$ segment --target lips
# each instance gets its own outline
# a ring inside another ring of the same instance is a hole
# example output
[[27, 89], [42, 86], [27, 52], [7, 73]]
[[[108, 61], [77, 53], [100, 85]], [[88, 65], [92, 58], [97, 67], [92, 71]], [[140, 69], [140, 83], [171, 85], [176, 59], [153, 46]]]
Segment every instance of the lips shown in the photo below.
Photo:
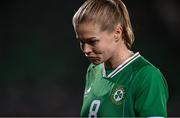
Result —
[[88, 56], [86, 57], [90, 60], [97, 60], [97, 57]]
[[89, 59], [96, 59], [96, 57], [86, 57]]
[[85, 55], [89, 60], [93, 62], [99, 60], [99, 58], [97, 56], [93, 55], [89, 55], [85, 54]]

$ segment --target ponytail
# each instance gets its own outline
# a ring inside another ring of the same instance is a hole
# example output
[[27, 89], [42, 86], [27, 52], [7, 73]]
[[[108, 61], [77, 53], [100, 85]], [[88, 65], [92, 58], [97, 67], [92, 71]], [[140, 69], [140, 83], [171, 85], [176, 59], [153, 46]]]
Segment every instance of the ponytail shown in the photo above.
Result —
[[121, 13], [122, 18], [120, 18], [121, 23], [123, 30], [123, 34], [122, 32], [123, 36], [123, 40], [124, 40], [127, 47], [129, 49], [131, 48], [134, 41], [134, 34], [133, 32], [131, 23], [128, 11], [124, 3], [120, 0], [113, 0], [116, 4], [118, 12], [119, 12], [120, 15]]

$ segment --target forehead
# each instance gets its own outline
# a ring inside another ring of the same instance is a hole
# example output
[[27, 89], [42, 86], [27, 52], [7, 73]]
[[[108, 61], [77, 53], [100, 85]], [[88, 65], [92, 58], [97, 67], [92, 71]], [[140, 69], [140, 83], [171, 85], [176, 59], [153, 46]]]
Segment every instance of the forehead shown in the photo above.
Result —
[[81, 32], [92, 31], [97, 30], [95, 31], [100, 31], [100, 25], [96, 23], [90, 22], [83, 22], [85, 23], [81, 23], [76, 26], [76, 31]]
[[91, 37], [93, 35], [97, 35], [100, 31], [100, 26], [98, 24], [91, 22], [87, 22], [79, 24], [75, 27], [76, 35], [77, 38], [82, 37]]

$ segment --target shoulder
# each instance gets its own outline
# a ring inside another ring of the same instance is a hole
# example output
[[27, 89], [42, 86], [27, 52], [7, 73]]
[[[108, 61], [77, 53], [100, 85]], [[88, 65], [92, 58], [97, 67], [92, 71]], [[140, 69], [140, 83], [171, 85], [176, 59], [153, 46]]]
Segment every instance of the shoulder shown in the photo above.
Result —
[[161, 85], [162, 86], [166, 87], [167, 85], [166, 81], [164, 77], [164, 76], [160, 70], [144, 58], [143, 57], [139, 57], [141, 58], [137, 59], [135, 63], [133, 63], [132, 67], [132, 71], [134, 79], [132, 80], [135, 86], [136, 89], [136, 87], [140, 89], [143, 88], [152, 86], [157, 87]]
[[147, 60], [142, 56], [139, 57], [139, 58], [134, 61], [131, 65], [132, 71], [135, 75], [143, 76], [147, 76], [147, 75], [151, 76], [155, 74], [158, 75], [162, 75], [161, 71], [155, 66]]
[[[139, 91], [138, 93], [142, 94], [142, 91], [146, 91], [146, 92], [151, 90], [156, 91], [168, 91], [168, 86], [165, 78], [161, 71], [156, 67], [145, 59], [143, 58], [142, 57], [139, 61], [139, 63], [138, 67], [132, 67], [134, 68], [133, 72], [134, 78], [132, 81], [133, 81], [133, 86], [135, 91]], [[137, 64], [136, 62], [135, 66]]]
[[141, 56], [140, 58], [136, 60], [137, 61], [133, 64], [132, 69], [133, 67], [133, 72], [137, 73], [136, 74], [136, 75], [144, 77], [147, 76], [162, 76], [162, 74], [160, 70], [147, 60], [143, 57]]

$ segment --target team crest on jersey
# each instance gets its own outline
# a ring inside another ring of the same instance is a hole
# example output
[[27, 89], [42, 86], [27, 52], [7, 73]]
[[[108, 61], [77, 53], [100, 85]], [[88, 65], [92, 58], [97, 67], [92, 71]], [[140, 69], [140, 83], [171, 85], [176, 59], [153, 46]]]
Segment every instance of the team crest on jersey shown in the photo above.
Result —
[[117, 105], [120, 105], [124, 99], [126, 94], [125, 88], [122, 86], [116, 88], [112, 91], [111, 98], [112, 102]]

